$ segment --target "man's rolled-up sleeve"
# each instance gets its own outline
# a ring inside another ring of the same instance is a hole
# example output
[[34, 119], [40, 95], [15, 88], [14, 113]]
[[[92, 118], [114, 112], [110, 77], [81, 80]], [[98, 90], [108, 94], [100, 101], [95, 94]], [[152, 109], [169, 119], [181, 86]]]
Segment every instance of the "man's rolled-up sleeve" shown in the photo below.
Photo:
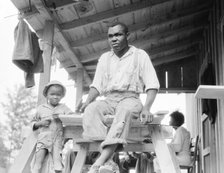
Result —
[[96, 69], [95, 75], [92, 83], [90, 86], [91, 87], [93, 87], [98, 90], [98, 91], [101, 95], [103, 91], [103, 75], [105, 75], [103, 71], [104, 71], [102, 56], [103, 58], [103, 54], [99, 59]]

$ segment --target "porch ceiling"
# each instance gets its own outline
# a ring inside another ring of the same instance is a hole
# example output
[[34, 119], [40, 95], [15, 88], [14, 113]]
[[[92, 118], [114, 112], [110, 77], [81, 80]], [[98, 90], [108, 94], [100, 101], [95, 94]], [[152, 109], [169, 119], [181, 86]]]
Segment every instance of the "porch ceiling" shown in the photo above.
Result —
[[72, 79], [77, 80], [77, 68], [83, 68], [84, 74], [85, 87], [88, 87], [93, 78], [98, 58], [104, 52], [110, 49], [107, 40], [107, 28], [110, 23], [114, 21], [118, 21], [123, 22], [128, 25], [131, 34], [129, 39], [131, 44], [146, 50], [150, 56], [155, 67], [161, 67], [161, 65], [179, 62], [180, 60], [194, 57], [196, 60], [199, 56], [200, 43], [203, 42], [203, 30], [207, 27], [210, 8], [211, 5], [209, 0], [62, 0], [31, 0], [30, 4], [28, 0], [11, 0], [23, 16], [37, 33], [39, 37], [41, 37], [44, 25], [46, 20], [52, 20], [55, 24], [55, 28], [54, 43], [60, 54], [59, 60], [63, 68], [65, 68]]

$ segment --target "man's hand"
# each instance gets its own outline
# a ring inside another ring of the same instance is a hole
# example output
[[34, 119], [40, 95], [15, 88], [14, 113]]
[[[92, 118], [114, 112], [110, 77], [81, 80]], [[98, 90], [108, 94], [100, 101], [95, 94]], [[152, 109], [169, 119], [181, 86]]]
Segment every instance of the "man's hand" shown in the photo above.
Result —
[[142, 112], [140, 114], [140, 121], [144, 124], [149, 123], [153, 121], [153, 114], [148, 111], [148, 110], [143, 108]]
[[85, 102], [85, 103], [82, 102], [82, 98], [78, 103], [76, 108], [75, 111], [77, 113], [83, 113], [85, 109], [88, 105], [90, 103]]
[[83, 103], [79, 111], [79, 112], [83, 113], [85, 109], [85, 108], [90, 104], [86, 102], [84, 103]]

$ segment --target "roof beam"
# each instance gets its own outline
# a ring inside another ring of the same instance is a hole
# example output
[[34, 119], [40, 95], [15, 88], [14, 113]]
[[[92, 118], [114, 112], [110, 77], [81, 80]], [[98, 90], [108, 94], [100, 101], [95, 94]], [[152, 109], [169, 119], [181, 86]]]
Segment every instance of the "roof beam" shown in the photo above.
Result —
[[[206, 25], [200, 25], [196, 27], [193, 25], [187, 25], [189, 26], [184, 26], [184, 27], [173, 30], [160, 32], [153, 34], [149, 34], [150, 36], [150, 38], [143, 40], [138, 40], [134, 42], [131, 43], [129, 43], [138, 47], [148, 47], [143, 45], [148, 45], [153, 41], [157, 41], [159, 39], [175, 35], [179, 35], [187, 32], [193, 32], [203, 28]], [[80, 60], [83, 63], [85, 63], [98, 60], [98, 59], [102, 53], [109, 50], [109, 47], [108, 49], [100, 51], [100, 52], [93, 54], [81, 57]], [[149, 52], [151, 51], [149, 50], [148, 50]]]
[[[191, 50], [188, 50], [180, 52], [173, 54], [169, 55], [160, 57], [153, 59], [152, 60], [153, 65], [156, 66], [166, 63], [179, 60], [193, 56], [197, 55], [199, 52], [200, 51]], [[96, 67], [96, 65], [88, 65], [90, 66], [86, 66], [86, 69], [91, 72], [90, 73], [94, 74], [93, 71], [95, 71]]]
[[[184, 17], [193, 17], [196, 15], [201, 14], [209, 10], [208, 5], [204, 6], [206, 7], [201, 8], [196, 6], [196, 7], [179, 11], [178, 11], [174, 13], [170, 13], [168, 18], [165, 16], [161, 16], [160, 19], [159, 19], [155, 21], [150, 21], [150, 23], [142, 22], [144, 23], [139, 23], [128, 26], [129, 30], [129, 32], [131, 32], [146, 28], [153, 27], [159, 27], [165, 24], [168, 24], [173, 23], [179, 20]], [[71, 42], [71, 45], [72, 47], [76, 47], [83, 46], [87, 44], [91, 44], [96, 41], [105, 40], [107, 39], [107, 34], [105, 31], [104, 33], [96, 34], [91, 35], [86, 38], [78, 40]], [[197, 23], [194, 25], [198, 25]], [[199, 23], [201, 23], [200, 20]]]
[[179, 60], [190, 57], [194, 56], [199, 54], [199, 51], [191, 50], [187, 50], [185, 51], [184, 51], [173, 54], [166, 56], [164, 56], [153, 59], [152, 60], [153, 65], [156, 66], [166, 63], [167, 63]]
[[58, 37], [59, 42], [60, 40], [60, 45], [63, 45], [64, 49], [68, 51], [71, 56], [70, 57], [70, 58], [72, 61], [77, 67], [78, 68], [83, 68], [84, 75], [86, 80], [86, 84], [89, 85], [91, 83], [91, 79], [83, 66], [80, 62], [73, 50], [67, 39], [64, 34], [63, 34], [59, 25], [57, 21], [52, 14], [49, 9], [44, 6], [43, 0], [34, 0], [36, 1], [32, 1], [35, 6], [40, 12], [44, 12], [43, 14], [41, 13], [39, 14], [44, 16], [42, 17], [46, 20], [53, 20], [55, 25], [55, 27], [57, 31], [55, 32], [55, 36]]
[[146, 50], [150, 56], [150, 57], [154, 57], [152, 56], [160, 53], [163, 53], [170, 50], [174, 49], [178, 49], [191, 46], [195, 44], [200, 43], [202, 41], [202, 37], [197, 37], [191, 36], [195, 39], [190, 38], [188, 39], [184, 39], [180, 41], [175, 42], [166, 44], [167, 45], [157, 47], [152, 49]]
[[119, 7], [115, 9], [102, 12], [89, 16], [78, 19], [61, 24], [60, 26], [63, 30], [67, 30], [84, 25], [101, 21], [109, 18], [113, 18], [116, 16], [118, 16], [127, 13], [132, 12], [143, 9], [148, 7], [152, 7], [158, 5], [168, 2], [173, 0], [167, 0], [151, 1], [145, 0], [143, 1], [142, 1], [128, 5], [121, 7]]
[[96, 69], [96, 65], [89, 65], [85, 66], [87, 71], [91, 71]]

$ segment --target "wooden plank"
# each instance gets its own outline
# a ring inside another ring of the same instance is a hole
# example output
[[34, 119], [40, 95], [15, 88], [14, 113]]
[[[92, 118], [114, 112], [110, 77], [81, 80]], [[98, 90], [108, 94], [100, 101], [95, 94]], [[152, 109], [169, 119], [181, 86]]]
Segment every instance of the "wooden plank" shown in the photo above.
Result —
[[44, 72], [42, 73], [40, 73], [39, 87], [38, 92], [38, 103], [39, 105], [44, 103], [46, 102], [46, 98], [43, 95], [43, 90], [46, 84], [50, 81], [51, 67], [51, 59], [53, 48], [54, 29], [54, 23], [51, 21], [46, 21], [45, 24], [43, 35], [42, 40], [43, 38], [43, 54], [44, 68]]
[[210, 146], [206, 147], [206, 148], [202, 150], [202, 156], [206, 156], [206, 155], [210, 154]]
[[179, 166], [175, 158], [175, 153], [169, 149], [166, 143], [166, 142], [161, 134], [161, 127], [159, 126], [150, 126], [149, 124], [149, 129], [153, 130], [152, 131], [152, 139], [155, 150], [155, 152], [157, 156], [159, 162], [160, 168], [162, 173], [181, 173]]
[[153, 65], [155, 66], [160, 65], [162, 64], [171, 62], [179, 60], [190, 57], [197, 55], [198, 55], [199, 51], [189, 50], [185, 50], [187, 51], [184, 51], [173, 54], [161, 57], [160, 57], [153, 59], [152, 60]]
[[181, 64], [182, 78], [182, 87], [187, 88], [191, 88], [196, 90], [198, 86], [198, 79], [199, 79], [198, 75], [199, 69], [198, 70], [199, 57], [195, 56], [192, 56], [192, 57], [185, 59], [181, 60], [179, 63]]
[[79, 149], [74, 163], [72, 168], [71, 173], [81, 173], [82, 171], [83, 166], [85, 163], [86, 158], [88, 150], [88, 145], [81, 145]]
[[79, 103], [80, 105], [81, 98], [82, 100], [83, 92], [84, 78], [83, 69], [81, 68], [80, 67], [77, 71], [76, 87], [76, 100], [75, 104], [76, 102], [76, 107], [77, 107]]
[[93, 0], [97, 13], [98, 12], [106, 11], [113, 8], [113, 0], [106, 0], [108, 1], [102, 0]]
[[[148, 152], [150, 151], [155, 152], [154, 147], [152, 143], [129, 143], [125, 146], [124, 151], [141, 152]], [[88, 144], [88, 152], [96, 151], [100, 151], [100, 145], [102, 141], [98, 141], [100, 142], [93, 142]], [[81, 144], [78, 144], [74, 143], [73, 147], [73, 151], [79, 151], [80, 149]]]
[[220, 86], [216, 85], [199, 85], [195, 94], [195, 97], [199, 99], [199, 98], [202, 99], [224, 99], [224, 86], [218, 85]]
[[[70, 55], [70, 59], [78, 66], [76, 67], [82, 68], [83, 66], [80, 62], [76, 55], [72, 49], [70, 44], [69, 43], [68, 39], [66, 38], [64, 32], [63, 34], [57, 20], [55, 18], [51, 11], [47, 8], [46, 7], [41, 0], [35, 0], [37, 1], [33, 1], [33, 3], [36, 7], [37, 9], [40, 13], [40, 15], [44, 15], [43, 16], [42, 20], [52, 20], [54, 22], [56, 31], [55, 36], [56, 39], [60, 41], [60, 45], [63, 45], [64, 50], [68, 50], [67, 51]], [[87, 86], [88, 85], [91, 83], [91, 79], [86, 71], [84, 69], [84, 75]]]
[[[74, 113], [74, 114], [63, 115], [59, 115], [59, 117], [61, 120], [64, 126], [82, 126], [82, 114], [78, 113]], [[164, 117], [168, 112], [169, 111], [159, 111], [155, 113], [154, 112], [154, 117], [153, 122], [149, 123], [152, 124], [161, 124], [161, 122]], [[113, 115], [107, 115], [107, 120], [105, 121], [109, 124], [111, 124], [113, 120]], [[133, 121], [132, 125], [135, 126], [143, 125], [143, 123], [142, 125], [138, 119], [137, 120], [133, 120]]]
[[[197, 27], [192, 30], [188, 27], [183, 28], [171, 31], [166, 31], [160, 32], [156, 34], [151, 35], [151, 37], [149, 38], [139, 40], [131, 42], [130, 43], [130, 44], [140, 48], [149, 47], [148, 45], [149, 45], [157, 39], [164, 37], [174, 36], [173, 35], [173, 34], [177, 35], [180, 34], [180, 35], [187, 32], [194, 31], [195, 31], [202, 28], [202, 26], [198, 27]], [[105, 52], [111, 50], [108, 48], [101, 51], [96, 52], [98, 53], [93, 53], [90, 55], [84, 55], [80, 58], [80, 62], [85, 63], [98, 60], [99, 57]], [[153, 58], [153, 56], [156, 56], [156, 53], [160, 53], [163, 51], [158, 51], [162, 49], [166, 50], [170, 51], [169, 50], [168, 48], [175, 49], [175, 47], [173, 46], [165, 46], [167, 45], [151, 49], [147, 49], [146, 50], [149, 55], [151, 54], [151, 50], [155, 53], [149, 57]], [[178, 45], [176, 48], [193, 45], [198, 43], [200, 42], [200, 38], [196, 39], [197, 40], [192, 40], [192, 42], [186, 43], [182, 42], [184, 43], [182, 45]], [[179, 56], [181, 57], [183, 56], [177, 55], [177, 59], [181, 59], [183, 58], [178, 58]], [[163, 59], [161, 61], [157, 58], [159, 62], [164, 61], [163, 60]], [[166, 60], [168, 59], [166, 58], [164, 58], [164, 60]], [[187, 51], [185, 52], [190, 52], [188, 51]], [[193, 52], [198, 52], [196, 51], [195, 51]], [[175, 44], [174, 42], [173, 44]], [[164, 57], [160, 57], [162, 58]], [[169, 60], [168, 61], [169, 63]]]
[[167, 66], [168, 82], [168, 86], [166, 87], [171, 88], [181, 88], [181, 68], [178, 62], [179, 62], [178, 60], [176, 64], [176, 60], [174, 63], [169, 63], [168, 68]]
[[8, 173], [28, 173], [31, 172], [27, 170], [29, 170], [31, 161], [34, 153], [37, 140], [37, 134], [33, 132], [31, 132], [31, 133], [25, 140], [19, 153], [15, 159], [14, 162], [10, 168]]
[[[163, 53], [172, 49], [174, 49], [185, 48], [199, 43], [202, 42], [202, 37], [197, 37], [191, 36], [193, 37], [189, 38], [179, 41], [171, 42], [161, 46], [161, 45], [158, 47], [152, 48], [154, 49], [147, 50], [149, 53], [149, 55], [153, 55], [158, 54], [162, 52], [163, 52]], [[178, 34], [177, 32], [176, 34]]]
[[94, 15], [96, 14], [96, 10], [93, 2], [91, 1], [80, 1], [82, 2], [73, 5], [73, 6], [76, 10], [77, 13], [80, 18]]
[[119, 7], [115, 9], [102, 12], [98, 13], [94, 15], [85, 17], [80, 19], [75, 20], [61, 24], [60, 26], [63, 30], [67, 30], [84, 25], [101, 21], [105, 19], [112, 18], [113, 18], [116, 16], [122, 15], [122, 14], [131, 12], [143, 9], [143, 8], [152, 7], [157, 5], [161, 5], [164, 3], [171, 1], [172, 0], [160, 0], [159, 2], [155, 1], [156, 2], [146, 1], [142, 1], [131, 5], [127, 5], [122, 7]]
[[[201, 29], [205, 27], [204, 22], [198, 21], [197, 24], [198, 24], [197, 26], [193, 25], [187, 25], [177, 29], [173, 29], [169, 30], [155, 32], [148, 34], [151, 36], [146, 40], [152, 40], [169, 36], [175, 34], [186, 32], [192, 32]], [[78, 47], [83, 46], [87, 44], [90, 44], [97, 41], [103, 40], [107, 40], [107, 33], [105, 32], [97, 34], [96, 32], [94, 35], [91, 35], [86, 38], [84, 38], [77, 40], [76, 40], [70, 43], [72, 47]], [[160, 28], [165, 25], [165, 24], [174, 22], [182, 17], [179, 16], [174, 18], [162, 21], [161, 22], [161, 19], [159, 23], [154, 22], [154, 23], [149, 26], [151, 27], [155, 27], [156, 25], [159, 29]], [[130, 33], [134, 32], [146, 27], [146, 26], [149, 27], [144, 21], [143, 23], [139, 23], [131, 25], [128, 26], [129, 30]]]

